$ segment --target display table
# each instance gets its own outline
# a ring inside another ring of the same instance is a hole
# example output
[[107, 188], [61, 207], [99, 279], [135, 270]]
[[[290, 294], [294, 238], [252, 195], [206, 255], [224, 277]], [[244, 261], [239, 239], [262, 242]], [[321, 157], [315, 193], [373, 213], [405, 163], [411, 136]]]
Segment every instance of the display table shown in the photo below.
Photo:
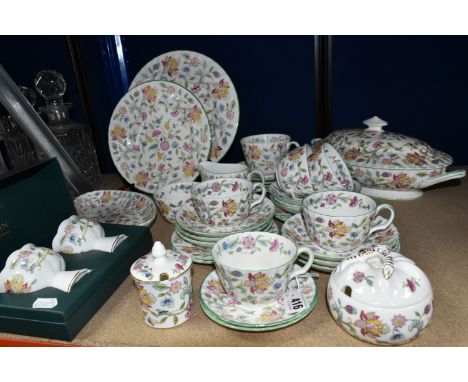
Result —
[[[395, 208], [396, 214], [395, 223], [400, 233], [401, 252], [415, 261], [431, 280], [434, 292], [434, 313], [430, 324], [420, 337], [405, 346], [468, 346], [468, 179], [453, 181], [428, 189], [420, 200], [390, 202]], [[329, 275], [321, 272], [318, 281], [319, 296], [317, 306], [308, 317], [290, 327], [271, 332], [255, 333], [241, 332], [223, 327], [210, 320], [200, 308], [198, 295], [201, 281], [214, 267], [194, 264], [193, 269], [193, 280], [195, 307], [193, 317], [182, 325], [175, 328], [162, 330], [154, 329], [144, 324], [138, 300], [137, 292], [129, 276], [71, 343], [78, 345], [99, 346], [371, 346], [352, 337], [338, 327], [327, 311], [325, 293]], [[154, 240], [160, 240], [170, 248], [170, 237], [174, 228], [159, 216], [151, 229]], [[4, 333], [0, 333], [0, 344], [19, 344], [15, 341], [36, 341], [50, 343], [48, 340]]]

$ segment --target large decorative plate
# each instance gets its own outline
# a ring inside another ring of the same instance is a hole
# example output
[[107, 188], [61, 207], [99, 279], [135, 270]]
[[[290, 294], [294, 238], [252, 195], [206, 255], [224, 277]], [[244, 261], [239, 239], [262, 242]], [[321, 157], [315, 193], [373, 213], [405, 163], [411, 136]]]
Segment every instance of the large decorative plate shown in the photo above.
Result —
[[100, 190], [86, 193], [81, 195], [74, 199], [74, 203], [78, 216], [102, 223], [144, 226], [149, 226], [156, 217], [156, 207], [154, 201], [148, 196], [141, 193], [117, 190]]
[[163, 54], [148, 62], [136, 75], [130, 86], [132, 88], [144, 82], [151, 80], [165, 80], [177, 83], [195, 94], [204, 107], [209, 117], [213, 140], [210, 160], [216, 162], [223, 158], [232, 144], [237, 131], [239, 120], [239, 105], [236, 90], [231, 80], [222, 67], [210, 58], [200, 53], [189, 51], [171, 51]]
[[188, 91], [181, 86], [167, 81], [152, 81], [137, 86], [124, 95], [115, 108], [110, 121], [108, 133], [108, 139], [111, 156], [116, 167], [125, 180], [144, 192], [153, 193], [158, 187], [171, 183], [194, 180], [198, 175], [196, 168], [197, 164], [207, 159], [210, 151], [210, 130], [208, 118], [200, 102]]

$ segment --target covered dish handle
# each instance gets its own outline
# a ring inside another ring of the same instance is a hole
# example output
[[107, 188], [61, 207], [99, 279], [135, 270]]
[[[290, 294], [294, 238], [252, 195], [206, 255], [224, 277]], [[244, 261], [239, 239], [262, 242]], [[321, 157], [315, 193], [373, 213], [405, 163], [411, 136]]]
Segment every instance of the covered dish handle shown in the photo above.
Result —
[[390, 279], [394, 271], [393, 262], [393, 256], [388, 246], [382, 245], [378, 245], [373, 248], [365, 249], [359, 251], [357, 255], [350, 256], [343, 260], [339, 266], [339, 270], [341, 270], [347, 266], [351, 264], [356, 262], [360, 262], [364, 259], [371, 266], [375, 268], [376, 267], [375, 263], [369, 261], [374, 258], [379, 257], [383, 259], [383, 266], [381, 266], [383, 270], [383, 275], [385, 279]]

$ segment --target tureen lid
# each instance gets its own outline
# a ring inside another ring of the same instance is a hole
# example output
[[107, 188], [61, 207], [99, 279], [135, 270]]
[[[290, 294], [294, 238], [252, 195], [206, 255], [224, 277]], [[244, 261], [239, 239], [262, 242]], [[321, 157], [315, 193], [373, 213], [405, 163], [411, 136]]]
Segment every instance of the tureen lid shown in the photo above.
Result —
[[389, 123], [375, 116], [362, 122], [368, 127], [365, 129], [351, 129], [339, 130], [332, 133], [327, 137], [327, 141], [340, 153], [346, 163], [353, 166], [388, 169], [431, 169], [447, 167], [452, 164], [453, 160], [449, 155], [433, 148], [423, 141], [403, 134], [385, 131], [384, 128]]
[[167, 250], [161, 242], [156, 241], [153, 246], [151, 253], [143, 256], [134, 262], [130, 270], [132, 276], [139, 281], [150, 282], [160, 282], [176, 278], [189, 269], [192, 263], [191, 257], [186, 255], [177, 253], [171, 250]]
[[396, 252], [391, 252], [387, 246], [380, 245], [370, 249], [362, 250], [356, 255], [350, 256], [342, 261], [332, 274], [330, 278], [330, 286], [343, 293], [355, 300], [370, 306], [383, 308], [394, 307], [406, 307], [425, 300], [432, 295], [432, 288], [430, 282], [422, 270], [416, 266], [412, 260]]

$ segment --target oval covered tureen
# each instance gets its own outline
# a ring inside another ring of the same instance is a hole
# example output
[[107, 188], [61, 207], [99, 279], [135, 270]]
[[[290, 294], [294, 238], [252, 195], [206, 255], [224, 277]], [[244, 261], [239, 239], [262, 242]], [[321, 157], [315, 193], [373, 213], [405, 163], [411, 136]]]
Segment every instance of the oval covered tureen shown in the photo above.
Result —
[[330, 276], [327, 292], [327, 300], [330, 312], [337, 323], [348, 333], [361, 340], [380, 345], [396, 345], [408, 342], [420, 334], [426, 327], [431, 319], [433, 308], [433, 294], [431, 284], [422, 270], [415, 265], [413, 261], [395, 252], [391, 252], [387, 246], [376, 246], [375, 248], [363, 250], [356, 255], [350, 256], [343, 260]]
[[388, 123], [376, 116], [362, 122], [369, 127], [365, 129], [348, 129], [335, 131], [325, 138], [340, 154], [356, 180], [363, 185], [362, 192], [371, 196], [392, 199], [414, 199], [423, 195], [420, 189], [452, 179], [465, 177], [465, 170], [460, 170], [447, 173], [445, 169], [453, 163], [451, 156], [431, 147], [424, 141], [393, 132], [388, 132], [383, 129]]

